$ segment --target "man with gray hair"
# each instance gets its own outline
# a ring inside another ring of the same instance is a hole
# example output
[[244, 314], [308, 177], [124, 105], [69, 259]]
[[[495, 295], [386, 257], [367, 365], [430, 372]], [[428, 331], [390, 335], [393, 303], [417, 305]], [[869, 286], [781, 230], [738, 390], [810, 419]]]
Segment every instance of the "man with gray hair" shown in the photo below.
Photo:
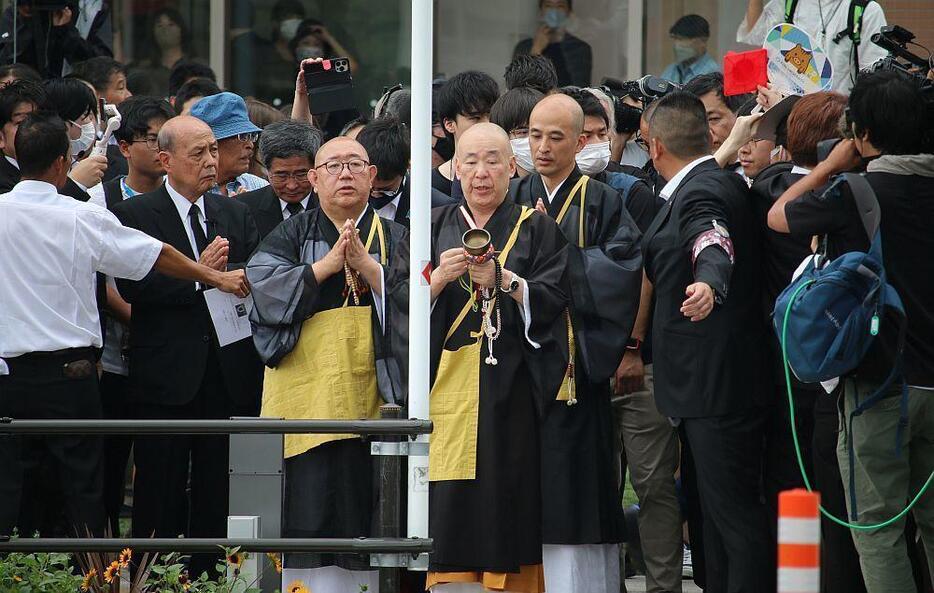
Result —
[[313, 167], [314, 159], [321, 142], [321, 132], [309, 123], [291, 120], [286, 120], [267, 125], [258, 141], [261, 161], [268, 173], [269, 186], [239, 195], [236, 199], [248, 206], [254, 216], [261, 239], [283, 221], [295, 215], [318, 206], [318, 201], [312, 190], [307, 172]]

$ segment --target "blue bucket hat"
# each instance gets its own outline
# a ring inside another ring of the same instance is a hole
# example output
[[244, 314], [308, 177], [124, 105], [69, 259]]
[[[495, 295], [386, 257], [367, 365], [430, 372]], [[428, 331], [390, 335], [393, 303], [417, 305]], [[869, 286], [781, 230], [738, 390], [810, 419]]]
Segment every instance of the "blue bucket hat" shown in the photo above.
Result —
[[240, 96], [231, 92], [223, 92], [219, 94], [204, 97], [197, 101], [190, 111], [191, 115], [205, 122], [211, 129], [216, 139], [220, 140], [232, 137], [242, 133], [261, 132], [260, 128], [253, 124], [249, 119], [245, 102]]

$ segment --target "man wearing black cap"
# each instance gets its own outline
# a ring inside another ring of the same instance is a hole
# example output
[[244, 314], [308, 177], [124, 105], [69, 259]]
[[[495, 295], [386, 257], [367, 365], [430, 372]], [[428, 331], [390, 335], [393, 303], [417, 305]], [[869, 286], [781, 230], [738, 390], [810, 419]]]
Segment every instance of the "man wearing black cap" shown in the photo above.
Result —
[[690, 14], [678, 19], [671, 28], [669, 32], [672, 39], [675, 61], [664, 70], [661, 77], [678, 84], [684, 84], [697, 76], [721, 71], [719, 64], [707, 52], [707, 43], [710, 36], [709, 24], [707, 20], [700, 15]]

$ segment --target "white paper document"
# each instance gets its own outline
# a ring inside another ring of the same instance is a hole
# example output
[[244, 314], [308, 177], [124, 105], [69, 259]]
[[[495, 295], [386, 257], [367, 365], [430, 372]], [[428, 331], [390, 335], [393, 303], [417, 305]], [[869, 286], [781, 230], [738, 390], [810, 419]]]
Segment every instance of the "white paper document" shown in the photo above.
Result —
[[252, 297], [241, 298], [214, 288], [207, 290], [203, 293], [217, 336], [219, 345], [223, 347], [232, 343], [251, 337], [252, 333], [248, 315], [249, 311], [252, 306]]

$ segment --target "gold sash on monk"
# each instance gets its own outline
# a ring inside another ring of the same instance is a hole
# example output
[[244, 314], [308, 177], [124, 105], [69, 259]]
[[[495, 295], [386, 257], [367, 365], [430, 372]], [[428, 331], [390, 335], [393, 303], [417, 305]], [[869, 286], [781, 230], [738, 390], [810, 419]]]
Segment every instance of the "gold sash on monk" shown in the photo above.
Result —
[[[569, 353], [569, 360], [568, 367], [556, 398], [557, 401], [565, 401], [576, 404], [575, 365], [576, 347], [569, 309], [565, 309], [564, 314], [567, 328]], [[569, 194], [556, 220], [560, 225], [578, 191], [580, 192], [579, 227], [578, 244], [582, 249], [585, 244], [584, 236], [585, 226], [585, 207], [586, 189], [589, 176], [582, 176]]]
[[[261, 416], [291, 419], [353, 420], [379, 417], [380, 398], [377, 388], [371, 306], [349, 306], [346, 297], [342, 307], [316, 313], [303, 323], [298, 341], [292, 351], [284, 357], [276, 368], [266, 368]], [[337, 440], [359, 438], [356, 434], [304, 434], [285, 436], [284, 458], [296, 456], [322, 444]], [[385, 235], [379, 218], [375, 212], [365, 247], [368, 253], [375, 234], [379, 236], [380, 262], [386, 264]]]
[[[435, 381], [430, 392], [430, 416], [434, 426], [430, 439], [429, 462], [429, 481], [462, 480], [476, 479], [477, 438], [479, 417], [481, 347], [483, 331], [469, 334], [476, 339], [454, 351], [443, 349]], [[533, 214], [534, 209], [523, 207], [519, 219], [498, 258], [500, 263], [504, 267], [509, 254], [517, 239], [522, 223]], [[445, 344], [458, 329], [474, 305], [474, 300], [471, 295], [445, 336]]]

